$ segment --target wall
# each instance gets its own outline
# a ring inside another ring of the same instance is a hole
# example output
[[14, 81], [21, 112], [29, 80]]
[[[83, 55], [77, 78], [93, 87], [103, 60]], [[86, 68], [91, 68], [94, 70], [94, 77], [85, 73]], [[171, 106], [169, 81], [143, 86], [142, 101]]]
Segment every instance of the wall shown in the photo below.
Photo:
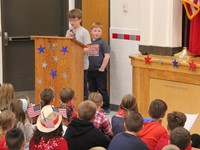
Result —
[[[138, 53], [138, 46], [140, 45], [160, 46], [165, 47], [180, 47], [182, 39], [181, 40], [182, 24], [182, 5], [180, 0], [122, 0], [110, 0], [110, 38], [111, 51], [110, 66], [110, 94], [111, 104], [119, 105], [121, 101], [122, 96], [128, 93], [132, 93], [132, 73], [130, 60], [128, 56], [132, 54]], [[126, 40], [121, 37], [124, 34], [131, 34], [139, 36], [139, 40], [133, 41]], [[118, 39], [113, 38], [113, 33], [120, 34], [120, 38]]]

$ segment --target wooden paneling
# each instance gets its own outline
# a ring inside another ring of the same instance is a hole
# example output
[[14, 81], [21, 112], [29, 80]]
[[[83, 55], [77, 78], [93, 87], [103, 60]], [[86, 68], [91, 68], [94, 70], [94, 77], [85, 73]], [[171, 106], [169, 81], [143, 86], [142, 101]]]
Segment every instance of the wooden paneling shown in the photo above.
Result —
[[84, 0], [82, 3], [82, 15], [83, 13], [82, 20], [82, 25], [90, 31], [91, 27], [91, 24], [94, 22], [100, 22], [103, 26], [103, 39], [107, 41], [108, 43], [109, 31], [109, 0]]
[[[150, 82], [150, 100], [152, 100], [158, 98], [165, 100], [168, 106], [168, 110], [166, 114], [173, 111], [178, 111], [183, 112], [189, 114], [191, 113], [192, 114], [200, 113], [199, 107], [197, 106], [200, 106], [199, 96], [200, 86], [198, 85], [175, 82], [157, 79], [152, 79], [151, 77]], [[191, 130], [192, 133], [199, 133], [200, 131], [199, 124], [200, 126], [200, 117], [198, 117], [198, 118]], [[163, 119], [163, 123], [166, 127], [167, 124], [166, 115], [164, 121]]]
[[[173, 57], [165, 56], [161, 56], [151, 55], [151, 65], [145, 64], [144, 58], [147, 56], [143, 55], [130, 55], [131, 60], [133, 75], [133, 94], [136, 96], [139, 108], [139, 110], [144, 117], [148, 117], [148, 108], [151, 100], [156, 98], [160, 98], [167, 102], [169, 108], [168, 112], [177, 111], [181, 111], [185, 113], [200, 113], [200, 108], [199, 110], [200, 103], [199, 99], [200, 83], [200, 68], [199, 70], [200, 62], [200, 58], [193, 58], [195, 63], [197, 63], [196, 71], [189, 70], [189, 66], [188, 62], [184, 62], [180, 60], [176, 60], [180, 63], [178, 67], [179, 68], [173, 67], [172, 61], [175, 59]], [[199, 133], [200, 131], [199, 125], [200, 123], [200, 119], [198, 119], [191, 131], [193, 134], [194, 132]], [[166, 126], [166, 119], [163, 124]], [[162, 63], [158, 63], [159, 59]]]
[[[68, 38], [60, 37], [47, 37], [40, 36], [36, 37], [32, 37], [35, 39], [35, 103], [39, 103], [40, 101], [40, 92], [41, 92], [43, 88], [51, 87], [54, 89], [55, 93], [55, 98], [54, 105], [59, 107], [60, 103], [60, 99], [59, 95], [60, 91], [63, 87], [68, 87], [72, 88], [75, 92], [76, 102], [75, 100], [75, 105], [78, 106], [78, 105], [83, 99], [83, 45], [80, 43], [74, 40]], [[51, 74], [52, 70], [56, 71], [56, 74], [54, 78]], [[44, 49], [44, 53], [39, 51], [40, 50], [37, 49], [41, 47], [45, 48]], [[62, 52], [63, 48], [66, 48], [66, 53]], [[47, 64], [45, 68], [43, 65], [44, 63]], [[57, 60], [54, 58], [57, 57]]]

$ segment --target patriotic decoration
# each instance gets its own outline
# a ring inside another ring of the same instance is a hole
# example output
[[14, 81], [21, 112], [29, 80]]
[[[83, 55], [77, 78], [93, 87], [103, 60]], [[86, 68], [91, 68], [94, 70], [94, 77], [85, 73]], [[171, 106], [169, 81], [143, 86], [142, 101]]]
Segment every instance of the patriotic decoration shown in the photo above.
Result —
[[44, 53], [45, 49], [45, 48], [40, 45], [39, 49], [38, 47], [39, 53], [39, 54]]
[[66, 110], [67, 109], [63, 108], [52, 107], [53, 110], [56, 115], [61, 115], [65, 118], [67, 118], [66, 111]]
[[199, 13], [200, 9], [200, 0], [182, 0], [182, 2], [185, 8], [186, 12], [187, 15], [189, 19], [192, 19]]
[[147, 57], [143, 58], [145, 59], [145, 64], [146, 64], [150, 65], [151, 61], [151, 58], [148, 54]]
[[196, 71], [197, 64], [193, 62], [195, 61], [192, 60], [192, 62], [189, 62], [189, 70], [194, 71]]
[[44, 122], [43, 122], [47, 128], [54, 128], [54, 124], [53, 120], [46, 118], [45, 117], [43, 113], [42, 113], [44, 120]]
[[125, 34], [113, 33], [112, 36], [113, 39], [118, 39], [131, 40], [140, 41], [140, 35], [135, 35]]
[[[195, 72], [198, 66], [196, 65], [198, 64], [193, 61], [195, 60], [190, 61], [192, 62], [188, 62], [189, 67], [188, 68], [189, 70], [194, 72], [194, 70]], [[148, 64], [152, 63], [151, 62], [152, 56], [151, 58], [148, 54], [145, 58], [144, 56], [145, 64], [145, 65]], [[175, 59], [173, 59], [172, 64], [173, 69], [174, 68], [178, 68], [179, 66], [179, 62]], [[163, 63], [161, 58], [155, 58], [158, 59], [157, 63], [158, 61], [158, 64], [162, 65]]]
[[40, 115], [41, 111], [41, 105], [34, 105], [36, 106], [32, 106], [27, 109], [27, 112], [28, 116], [32, 118]]
[[186, 13], [188, 17], [191, 21], [190, 22], [190, 27], [189, 44], [189, 48], [188, 48], [191, 53], [195, 56], [199, 56], [200, 54], [200, 37], [199, 39], [200, 31], [200, 0], [182, 0], [182, 2], [185, 8], [186, 12]]
[[68, 52], [67, 47], [62, 46], [62, 48], [61, 52], [65, 53], [64, 54], [64, 55]]
[[178, 68], [178, 61], [177, 63], [176, 59], [175, 59], [172, 61], [173, 67]]

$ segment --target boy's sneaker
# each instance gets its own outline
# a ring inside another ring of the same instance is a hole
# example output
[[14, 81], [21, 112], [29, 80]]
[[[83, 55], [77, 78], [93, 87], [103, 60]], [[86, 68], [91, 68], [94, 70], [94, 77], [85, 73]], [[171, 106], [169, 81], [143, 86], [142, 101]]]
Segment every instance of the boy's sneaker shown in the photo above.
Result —
[[103, 109], [103, 113], [106, 115], [109, 115], [110, 113], [110, 109], [108, 107], [107, 109]]

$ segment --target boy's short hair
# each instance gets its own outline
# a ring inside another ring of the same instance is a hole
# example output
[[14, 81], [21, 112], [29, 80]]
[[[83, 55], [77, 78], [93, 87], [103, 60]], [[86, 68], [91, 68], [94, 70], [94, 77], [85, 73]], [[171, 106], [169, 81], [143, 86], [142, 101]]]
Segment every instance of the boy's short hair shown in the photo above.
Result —
[[162, 116], [163, 118], [168, 108], [167, 105], [163, 100], [159, 99], [156, 99], [152, 101], [149, 108], [149, 114], [152, 118], [157, 119], [161, 118]]
[[10, 129], [6, 134], [6, 138], [5, 136], [6, 140], [6, 144], [9, 150], [19, 150], [22, 146], [24, 142], [25, 138], [24, 137], [23, 131], [21, 129], [17, 128], [14, 128]]
[[130, 113], [129, 111], [128, 115], [127, 113], [124, 119], [126, 127], [128, 131], [138, 132], [142, 127], [143, 125], [143, 118], [140, 113], [131, 111]]
[[170, 143], [175, 145], [179, 147], [180, 149], [181, 150], [185, 150], [189, 144], [191, 139], [190, 134], [187, 129], [186, 129], [182, 127], [179, 127], [175, 128], [175, 129], [171, 131], [170, 136]]
[[69, 88], [62, 88], [60, 92], [60, 98], [63, 103], [67, 103], [69, 101], [73, 99], [71, 98], [74, 98], [75, 93], [73, 89]]
[[175, 111], [171, 113], [168, 113], [167, 118], [168, 124], [168, 128], [171, 130], [175, 129], [177, 127], [184, 127], [186, 120], [186, 115], [184, 113]]
[[78, 105], [78, 116], [80, 120], [88, 121], [92, 120], [92, 119], [94, 116], [96, 112], [96, 104], [94, 102], [87, 100], [82, 102]]
[[175, 145], [170, 144], [168, 145], [166, 145], [165, 148], [164, 146], [162, 150], [181, 150]]
[[99, 22], [94, 22], [93, 24], [92, 22], [91, 29], [96, 28], [104, 29], [103, 28], [103, 27], [101, 23]]
[[88, 101], [89, 100], [93, 101], [96, 105], [97, 107], [101, 106], [102, 102], [103, 102], [103, 98], [101, 94], [97, 92], [91, 92], [88, 97]]
[[71, 10], [68, 12], [68, 18], [76, 18], [81, 19], [82, 17], [82, 11], [80, 9], [76, 8]]

